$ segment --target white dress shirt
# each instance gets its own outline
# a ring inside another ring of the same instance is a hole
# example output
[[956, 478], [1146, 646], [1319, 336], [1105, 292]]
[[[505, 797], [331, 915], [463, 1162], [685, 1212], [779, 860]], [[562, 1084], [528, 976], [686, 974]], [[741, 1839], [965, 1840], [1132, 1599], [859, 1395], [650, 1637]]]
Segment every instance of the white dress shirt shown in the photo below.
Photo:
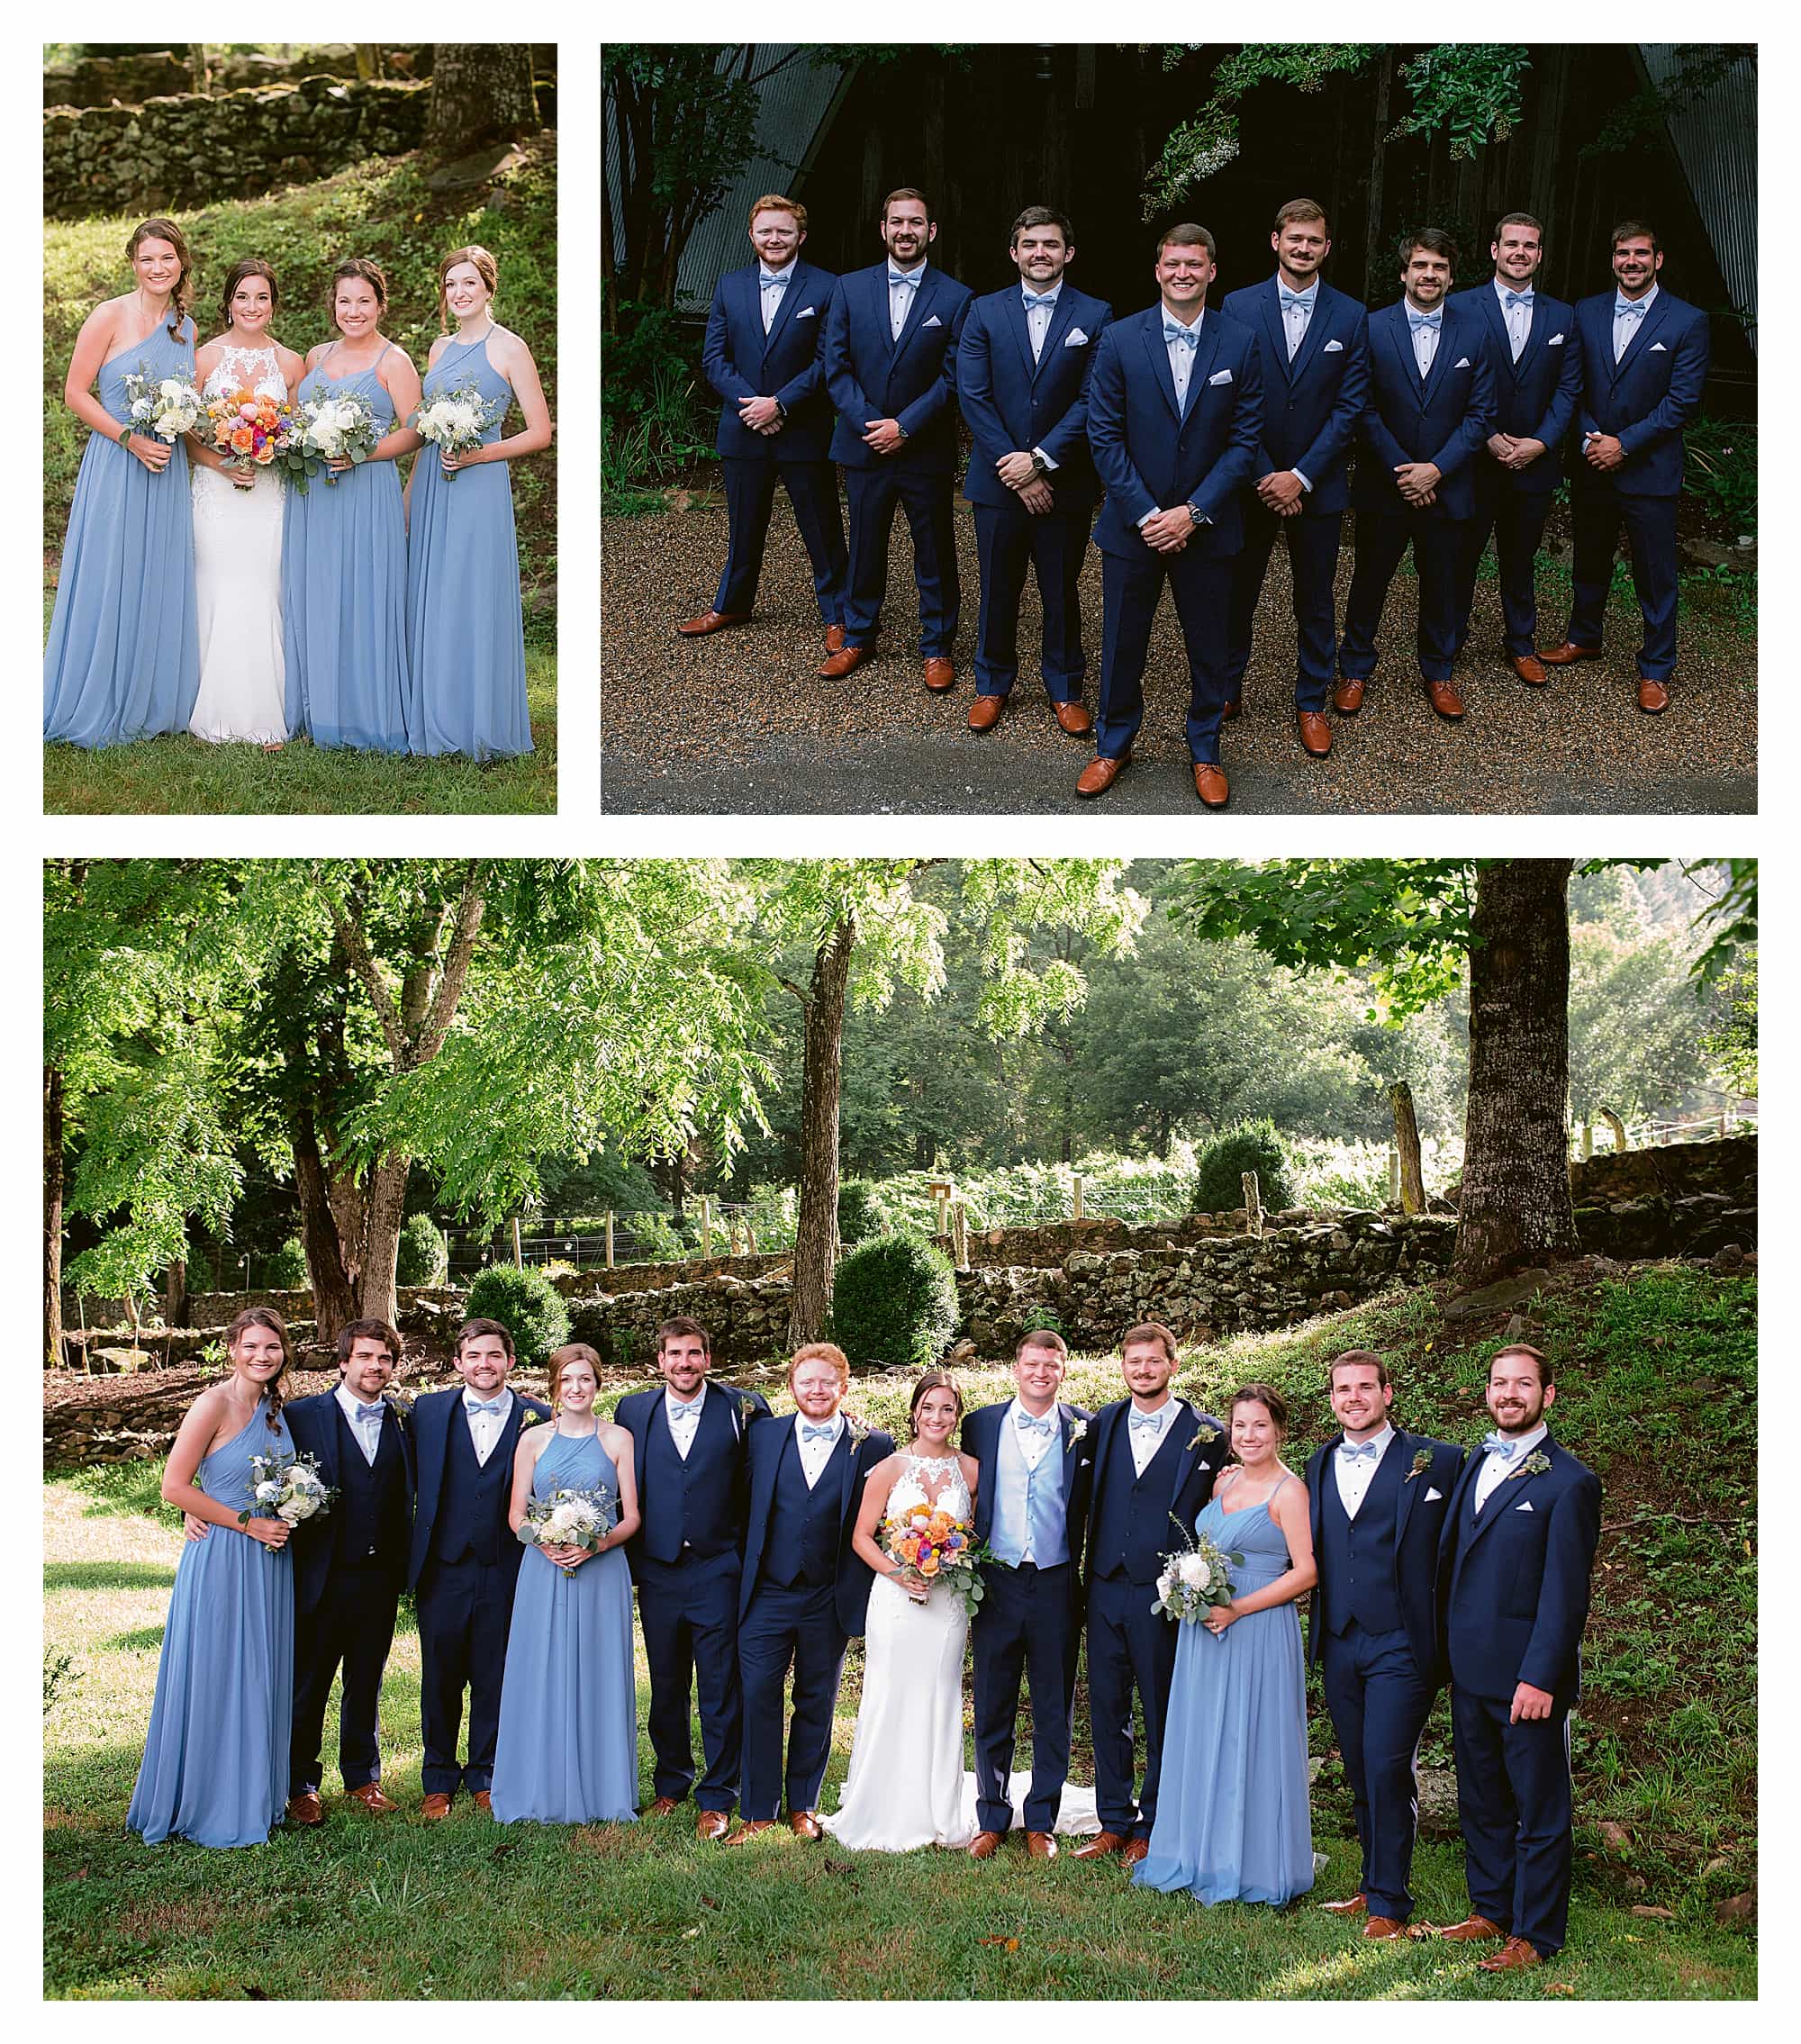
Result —
[[[1187, 330], [1194, 336], [1194, 345], [1190, 347], [1173, 339], [1166, 339], [1166, 350], [1174, 383], [1179, 414], [1185, 419], [1187, 407], [1187, 392], [1193, 366], [1198, 357], [1198, 347], [1205, 315], [1204, 306]], [[1175, 324], [1181, 324], [1163, 305], [1158, 308], [1163, 321]]]
[[[829, 1422], [816, 1423], [809, 1420], [804, 1414], [797, 1413], [794, 1421], [796, 1443], [804, 1477], [810, 1490], [815, 1486], [835, 1451], [845, 1424], [841, 1414], [835, 1414]], [[815, 1424], [832, 1427], [830, 1438], [805, 1439], [805, 1428]]]
[[1134, 1403], [1127, 1415], [1129, 1443], [1136, 1476], [1141, 1476], [1161, 1448], [1167, 1431], [1178, 1410], [1178, 1400], [1172, 1395], [1152, 1414], [1144, 1414]]
[[1661, 288], [1654, 283], [1640, 301], [1631, 302], [1644, 310], [1623, 312], [1620, 306], [1627, 302], [1616, 287], [1613, 321], [1613, 340], [1615, 359], [1617, 364], [1643, 322]]
[[1517, 1472], [1529, 1454], [1548, 1437], [1548, 1426], [1543, 1422], [1520, 1440], [1511, 1458], [1486, 1452], [1482, 1454], [1482, 1466], [1475, 1479], [1475, 1508], [1479, 1515], [1495, 1491]]
[[465, 1387], [463, 1406], [478, 1463], [484, 1465], [510, 1419], [513, 1395], [509, 1387], [502, 1386], [497, 1396], [502, 1408], [497, 1415], [474, 1409], [479, 1404], [486, 1403], [475, 1392]]
[[[379, 1410], [367, 1422], [357, 1417], [358, 1407], [364, 1403], [341, 1382], [333, 1393], [362, 1451], [367, 1462], [373, 1467], [376, 1453], [383, 1415]], [[379, 1397], [375, 1402], [379, 1407]]]
[[1442, 306], [1428, 315], [1420, 315], [1427, 323], [1414, 325], [1416, 310], [1408, 301], [1407, 307], [1411, 339], [1418, 372], [1422, 381], [1429, 375], [1441, 335], [1443, 316]]
[[671, 1435], [680, 1457], [685, 1463], [698, 1430], [698, 1423], [705, 1402], [707, 1388], [704, 1379], [698, 1391], [690, 1401], [679, 1400], [671, 1390], [665, 1389], [665, 1416]]
[[1392, 1424], [1386, 1424], [1366, 1446], [1373, 1443], [1377, 1451], [1373, 1459], [1365, 1454], [1350, 1459], [1344, 1451], [1347, 1443], [1341, 1443], [1334, 1456], [1334, 1474], [1339, 1498], [1349, 1519], [1354, 1520], [1376, 1471], [1395, 1435]]
[[1288, 359], [1292, 362], [1307, 334], [1312, 313], [1318, 303], [1318, 277], [1301, 292], [1294, 294], [1295, 303], [1284, 304], [1280, 294], [1290, 291], [1279, 276], [1276, 281], [1286, 339]]
[[897, 342], [922, 284], [927, 265], [924, 258], [912, 270], [903, 272], [891, 256], [886, 266], [891, 301], [890, 310], [891, 339]]
[[1028, 1471], [1035, 1469], [1051, 1447], [1059, 1443], [1061, 1432], [1060, 1412], [1055, 1401], [1043, 1417], [1049, 1421], [1050, 1430], [1046, 1434], [1036, 1424], [1022, 1428], [1018, 1424], [1021, 1417], [1031, 1419], [1017, 1397], [1011, 1402], [1005, 1424], [1013, 1429], [1018, 1452]]
[[1041, 359], [1044, 344], [1061, 294], [1063, 282], [1062, 278], [1045, 294], [1032, 293], [1030, 287], [1022, 284], [1022, 303], [1027, 294], [1042, 302], [1025, 305], [1027, 330], [1035, 365]]
[[[1534, 308], [1534, 292], [1530, 285], [1520, 291], [1506, 284], [1498, 276], [1493, 282], [1507, 334], [1513, 360], [1517, 363], [1528, 339]], [[1509, 294], [1525, 298], [1525, 304], [1509, 306], [1507, 301]]]
[[786, 291], [792, 285], [798, 255], [778, 270], [772, 270], [759, 261], [759, 280], [763, 331], [767, 335], [785, 300]]

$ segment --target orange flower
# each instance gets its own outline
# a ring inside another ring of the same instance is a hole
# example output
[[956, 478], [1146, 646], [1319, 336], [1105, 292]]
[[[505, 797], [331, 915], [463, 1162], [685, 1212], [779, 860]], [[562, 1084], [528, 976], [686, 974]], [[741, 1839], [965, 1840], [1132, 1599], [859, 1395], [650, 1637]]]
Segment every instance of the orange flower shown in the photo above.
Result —
[[276, 451], [274, 443], [266, 443], [255, 451], [254, 460], [259, 465], [267, 465], [274, 459]]
[[940, 1565], [940, 1560], [937, 1551], [926, 1556], [924, 1560], [919, 1564], [920, 1574], [928, 1577], [937, 1573]]
[[254, 434], [249, 428], [241, 426], [231, 433], [231, 447], [235, 453], [245, 454], [253, 451], [255, 441]]

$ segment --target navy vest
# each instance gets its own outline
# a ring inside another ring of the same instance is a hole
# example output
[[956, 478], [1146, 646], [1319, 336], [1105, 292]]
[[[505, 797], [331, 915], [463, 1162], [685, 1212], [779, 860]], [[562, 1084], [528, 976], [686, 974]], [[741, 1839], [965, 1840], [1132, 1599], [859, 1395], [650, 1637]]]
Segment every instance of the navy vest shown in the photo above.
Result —
[[842, 1432], [824, 1470], [810, 1491], [801, 1463], [798, 1446], [792, 1423], [779, 1461], [762, 1556], [762, 1573], [771, 1583], [783, 1587], [827, 1586], [836, 1579], [841, 1524], [840, 1456], [850, 1452], [847, 1430]]
[[371, 1562], [386, 1566], [398, 1577], [404, 1577], [411, 1531], [405, 1465], [395, 1426], [384, 1416], [373, 1466], [366, 1461], [360, 1441], [334, 1397], [333, 1404], [338, 1433], [339, 1497], [330, 1512], [335, 1561], [348, 1567]]
[[1406, 1458], [1398, 1436], [1384, 1452], [1353, 1521], [1347, 1515], [1337, 1493], [1335, 1446], [1321, 1471], [1321, 1551], [1319, 1564], [1322, 1611], [1328, 1632], [1343, 1634], [1353, 1619], [1366, 1632], [1378, 1633], [1399, 1630], [1403, 1623], [1397, 1578], [1396, 1516]]
[[491, 1567], [500, 1560], [502, 1541], [515, 1538], [504, 1521], [511, 1488], [512, 1459], [498, 1443], [484, 1465], [477, 1461], [465, 1410], [459, 1400], [452, 1408], [447, 1430], [446, 1452], [431, 1547], [433, 1558], [450, 1564], [472, 1558]]
[[645, 1468], [640, 1478], [643, 1552], [657, 1562], [674, 1563], [686, 1551], [693, 1560], [710, 1558], [739, 1545], [740, 1464], [744, 1448], [734, 1426], [730, 1402], [710, 1388], [685, 1463], [675, 1447], [662, 1399], [654, 1406], [646, 1431]]
[[1097, 1473], [1099, 1494], [1090, 1558], [1091, 1573], [1109, 1579], [1124, 1576], [1137, 1584], [1155, 1582], [1162, 1556], [1179, 1544], [1169, 1519], [1182, 1467], [1184, 1424], [1180, 1412], [1166, 1424], [1159, 1448], [1141, 1476], [1135, 1474], [1130, 1442], [1130, 1409], [1116, 1422], [1106, 1463]]

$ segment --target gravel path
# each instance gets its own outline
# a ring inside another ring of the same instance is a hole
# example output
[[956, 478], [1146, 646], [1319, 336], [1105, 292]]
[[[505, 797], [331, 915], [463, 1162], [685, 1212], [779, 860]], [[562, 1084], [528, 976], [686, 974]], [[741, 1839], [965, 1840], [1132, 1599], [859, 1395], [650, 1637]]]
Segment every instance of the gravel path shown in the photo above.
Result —
[[[727, 545], [724, 507], [701, 499], [690, 510], [604, 522], [602, 619], [603, 807], [611, 813], [1198, 813], [1183, 735], [1187, 667], [1167, 595], [1153, 637], [1145, 723], [1131, 767], [1100, 802], [1080, 801], [1072, 791], [1093, 747], [1056, 729], [1032, 665], [1026, 665], [1003, 721], [987, 735], [967, 730], [978, 582], [973, 520], [959, 499], [956, 521], [964, 594], [955, 689], [933, 697], [920, 685], [910, 545], [897, 520], [881, 654], [842, 683], [824, 683], [812, 672], [824, 654], [804, 550], [779, 499], [754, 621], [701, 641], [678, 638], [674, 626], [710, 605]], [[1613, 599], [1606, 658], [1556, 673], [1545, 690], [1525, 688], [1500, 661], [1498, 587], [1479, 583], [1471, 645], [1455, 674], [1469, 712], [1460, 727], [1438, 720], [1420, 692], [1411, 656], [1416, 586], [1404, 570], [1392, 587], [1384, 622], [1382, 661], [1357, 719], [1335, 718], [1335, 750], [1325, 763], [1301, 753], [1292, 720], [1293, 634], [1285, 559], [1272, 557], [1241, 718], [1227, 728], [1222, 750], [1238, 812], [1754, 814], [1756, 808], [1755, 649], [1687, 613], [1671, 710], [1653, 719], [1635, 709], [1636, 609], [1628, 593]], [[1101, 567], [1091, 547], [1082, 580], [1091, 710], [1098, 690]], [[1567, 595], [1543, 589], [1541, 643], [1561, 634]], [[1028, 586], [1020, 616], [1021, 650], [1036, 647], [1040, 622], [1035, 590]], [[1348, 548], [1340, 563], [1340, 616], [1352, 564]]]

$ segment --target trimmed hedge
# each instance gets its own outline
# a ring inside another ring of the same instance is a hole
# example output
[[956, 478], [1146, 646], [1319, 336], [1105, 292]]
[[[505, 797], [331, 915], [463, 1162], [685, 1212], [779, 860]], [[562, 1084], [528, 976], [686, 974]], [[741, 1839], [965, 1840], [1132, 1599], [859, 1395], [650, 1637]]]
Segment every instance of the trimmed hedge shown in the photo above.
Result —
[[900, 1232], [879, 1237], [855, 1250], [838, 1265], [834, 1284], [832, 1337], [846, 1352], [854, 1366], [879, 1363], [924, 1367], [936, 1362], [948, 1344], [958, 1320], [958, 1302], [955, 1272], [948, 1258], [920, 1234]]

